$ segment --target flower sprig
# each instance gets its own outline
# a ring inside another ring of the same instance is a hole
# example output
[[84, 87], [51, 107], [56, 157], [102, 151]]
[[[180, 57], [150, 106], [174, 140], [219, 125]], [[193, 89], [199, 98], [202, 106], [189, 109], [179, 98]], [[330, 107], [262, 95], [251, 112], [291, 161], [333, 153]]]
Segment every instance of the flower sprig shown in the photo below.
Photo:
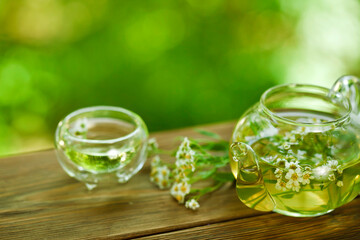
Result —
[[[183, 138], [182, 142], [176, 151], [172, 155], [175, 159], [175, 164], [166, 163], [160, 159], [159, 154], [167, 153], [166, 151], [159, 149], [158, 145], [155, 139], [150, 139], [148, 146], [149, 157], [152, 157], [151, 162], [151, 169], [150, 180], [161, 189], [170, 189], [170, 194], [181, 204], [185, 203], [185, 207], [194, 210], [198, 209], [200, 205], [198, 201], [203, 195], [210, 193], [218, 189], [226, 183], [234, 180], [233, 176], [227, 168], [229, 162], [228, 149], [229, 143], [214, 133], [202, 130], [197, 131], [213, 140]], [[194, 188], [200, 181], [205, 181], [208, 186], [200, 188]]]
[[[254, 121], [249, 125], [255, 136], [246, 137], [249, 141], [253, 140], [258, 136], [262, 137], [258, 141], [262, 147], [257, 147], [256, 150], [262, 161], [269, 163], [274, 167], [273, 172], [276, 182], [275, 189], [286, 193], [290, 191], [296, 192], [307, 191], [313, 191], [315, 184], [320, 185], [321, 190], [328, 187], [331, 182], [335, 182], [337, 187], [341, 188], [343, 185], [342, 164], [342, 160], [336, 160], [339, 153], [344, 147], [338, 145], [342, 138], [352, 138], [348, 134], [343, 132], [343, 129], [332, 126], [323, 131], [319, 131], [316, 126], [306, 127], [303, 126], [278, 128], [278, 129], [271, 125], [265, 128], [265, 124], [259, 125]], [[321, 123], [321, 120], [316, 118], [299, 118], [298, 121], [314, 124]]]

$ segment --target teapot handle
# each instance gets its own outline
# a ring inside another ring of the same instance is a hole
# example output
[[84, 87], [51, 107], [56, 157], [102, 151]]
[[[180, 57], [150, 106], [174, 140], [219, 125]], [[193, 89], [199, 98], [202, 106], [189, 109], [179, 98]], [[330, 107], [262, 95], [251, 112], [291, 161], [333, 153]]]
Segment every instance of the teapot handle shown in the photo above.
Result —
[[360, 108], [360, 79], [354, 76], [349, 75], [341, 77], [337, 80], [333, 86], [330, 91], [330, 97], [332, 97], [336, 96], [336, 93], [340, 93], [344, 96], [349, 99], [352, 108], [352, 112], [357, 115], [359, 114]]
[[254, 209], [261, 211], [272, 211], [274, 208], [274, 202], [269, 194], [266, 189], [261, 171], [259, 164], [257, 155], [250, 146], [244, 143], [238, 142], [234, 142], [230, 147], [230, 156], [232, 160], [236, 165], [232, 168], [237, 170], [234, 173], [236, 180], [236, 186], [237, 194], [240, 200], [247, 206]]

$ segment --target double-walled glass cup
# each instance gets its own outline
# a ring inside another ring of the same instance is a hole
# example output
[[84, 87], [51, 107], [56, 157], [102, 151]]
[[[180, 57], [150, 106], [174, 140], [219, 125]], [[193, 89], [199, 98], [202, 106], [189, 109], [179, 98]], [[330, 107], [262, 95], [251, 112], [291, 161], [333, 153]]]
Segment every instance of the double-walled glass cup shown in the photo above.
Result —
[[85, 183], [88, 189], [92, 189], [102, 182], [110, 182], [115, 180], [120, 183], [125, 183], [142, 168], [146, 160], [146, 151], [148, 135], [147, 127], [141, 118], [136, 114], [128, 110], [119, 107], [99, 106], [94, 107], [84, 108], [71, 113], [59, 122], [55, 136], [55, 142], [59, 163], [69, 175]]

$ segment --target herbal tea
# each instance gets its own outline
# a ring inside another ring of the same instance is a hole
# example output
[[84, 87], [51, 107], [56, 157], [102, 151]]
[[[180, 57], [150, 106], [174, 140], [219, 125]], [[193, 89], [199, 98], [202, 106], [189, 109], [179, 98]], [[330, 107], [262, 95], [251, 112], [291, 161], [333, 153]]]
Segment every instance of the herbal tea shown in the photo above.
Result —
[[[242, 129], [245, 136], [249, 133], [247, 141], [257, 155], [258, 163], [262, 173], [263, 186], [252, 187], [251, 185], [237, 184], [237, 192], [242, 201], [248, 206], [254, 208], [258, 205], [259, 209], [273, 209], [277, 212], [294, 216], [314, 216], [326, 213], [354, 199], [360, 191], [360, 175], [359, 142], [355, 131], [330, 125], [326, 128], [316, 125], [333, 119], [329, 116], [319, 115], [318, 113], [283, 111], [279, 115], [293, 121], [301, 123], [300, 126], [284, 124], [278, 127], [265, 128], [257, 125], [256, 121], [250, 123]], [[232, 169], [237, 172], [236, 162], [232, 162]], [[247, 171], [248, 179], [255, 173]], [[304, 123], [311, 124], [311, 127], [304, 127]], [[258, 135], [256, 139], [250, 135]]]
[[119, 107], [105, 106], [95, 106], [77, 110], [71, 113], [59, 122], [55, 135], [56, 152], [60, 164], [69, 176], [73, 177], [85, 183], [86, 187], [90, 190], [100, 185], [109, 187], [114, 182], [125, 183], [142, 168], [146, 160], [148, 133], [146, 125], [138, 115], [128, 110]]
[[[99, 140], [102, 142], [96, 143], [95, 141], [96, 146], [92, 145], [84, 144], [81, 142], [71, 145], [66, 150], [67, 155], [72, 161], [86, 170], [97, 173], [102, 172], [110, 172], [121, 168], [129, 163], [134, 156], [135, 153], [142, 143], [141, 139], [135, 139], [129, 144], [108, 144], [113, 140], [119, 139], [131, 133], [135, 130], [135, 126], [122, 120], [107, 118], [81, 118], [70, 124], [69, 131], [72, 135], [85, 140]], [[68, 138], [70, 142], [72, 138]]]

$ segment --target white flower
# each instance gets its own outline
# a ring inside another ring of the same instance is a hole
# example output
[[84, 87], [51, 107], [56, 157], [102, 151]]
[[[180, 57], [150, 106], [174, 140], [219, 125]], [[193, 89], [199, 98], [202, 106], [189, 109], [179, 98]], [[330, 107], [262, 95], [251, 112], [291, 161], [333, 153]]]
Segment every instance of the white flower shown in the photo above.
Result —
[[311, 171], [311, 167], [307, 166], [303, 169], [306, 171]]
[[174, 177], [175, 182], [179, 183], [182, 182], [189, 182], [190, 179], [189, 179], [187, 175], [189, 174], [187, 172], [182, 170], [183, 169], [179, 169], [175, 168], [172, 172], [172, 174]]
[[187, 208], [189, 208], [193, 210], [197, 210], [200, 206], [200, 205], [195, 199], [191, 199], [191, 200], [186, 201], [185, 206]]
[[119, 154], [119, 151], [115, 149], [111, 149], [107, 152], [107, 157], [108, 155], [109, 159], [113, 160], [118, 158]]
[[283, 170], [282, 170], [278, 168], [277, 167], [275, 171], [274, 172], [274, 173], [276, 177], [277, 178], [281, 178], [283, 173]]
[[300, 158], [304, 157], [304, 156], [306, 153], [306, 151], [300, 150], [298, 150], [297, 153], [298, 157], [302, 157]]
[[289, 169], [288, 173], [285, 176], [286, 179], [288, 179], [286, 186], [289, 189], [293, 189], [291, 190], [296, 191], [298, 192], [300, 188], [300, 182], [302, 182], [302, 173], [300, 168], [298, 168], [294, 170], [293, 169]]
[[276, 155], [271, 155], [264, 157], [264, 160], [268, 162], [272, 162], [276, 160], [278, 156]]
[[330, 181], [335, 181], [336, 179], [335, 175], [334, 174], [330, 174], [328, 178]]
[[[309, 132], [311, 131], [307, 128], [303, 126], [302, 127], [298, 127], [296, 130], [290, 131], [294, 134], [305, 135]], [[298, 121], [302, 121], [304, 120], [298, 119]]]
[[304, 171], [302, 175], [302, 183], [303, 185], [310, 184], [310, 179], [315, 179], [313, 178], [315, 177], [311, 176], [311, 172], [309, 171]]
[[321, 123], [322, 121], [318, 118], [312, 118], [313, 123]]
[[291, 146], [288, 142], [284, 142], [282, 146], [284, 150], [288, 150], [292, 147]]
[[123, 152], [119, 153], [118, 157], [119, 157], [121, 162], [125, 162], [127, 160], [127, 156], [128, 156], [127, 152]]
[[331, 168], [326, 165], [322, 165], [322, 166], [317, 167], [313, 170], [313, 174], [316, 179], [320, 180], [324, 180], [328, 178], [331, 171]]
[[151, 167], [161, 166], [159, 165], [161, 165], [161, 161], [159, 156], [157, 155], [153, 157], [151, 161]]
[[191, 186], [191, 185], [186, 182], [181, 182], [179, 183], [174, 183], [171, 189], [171, 194], [179, 203], [183, 203], [186, 195], [190, 192]]
[[182, 166], [186, 166], [187, 165], [187, 161], [184, 159], [177, 159], [175, 163], [175, 164], [177, 168], [178, 169], [182, 169]]
[[190, 169], [193, 173], [195, 170], [195, 151], [192, 150], [190, 146], [190, 140], [189, 142], [188, 138], [184, 138], [183, 142], [180, 145], [176, 154], [176, 161], [175, 163], [177, 168], [179, 168], [183, 170]]
[[341, 164], [340, 166], [337, 160], [332, 160], [332, 158], [328, 157], [328, 160], [326, 165], [333, 171], [335, 172], [336, 171], [340, 174], [342, 174], [343, 170], [341, 166]]
[[156, 147], [157, 149], [159, 145], [158, 144], [156, 138], [150, 138], [148, 141], [148, 145], [152, 145]]
[[250, 142], [258, 138], [254, 136], [245, 136], [245, 140], [246, 142]]
[[269, 126], [269, 127], [261, 131], [259, 135], [261, 138], [270, 137], [271, 137], [278, 134], [278, 129], [272, 126]]
[[338, 161], [334, 160], [331, 160], [327, 162], [327, 166], [333, 170], [333, 171], [337, 170], [338, 166]]
[[[337, 155], [337, 154], [339, 150], [336, 146], [332, 145], [329, 147], [330, 153], [332, 155]], [[343, 130], [346, 131], [348, 130]]]
[[[287, 161], [292, 162], [298, 162], [296, 158], [297, 157], [292, 156], [294, 155], [288, 154], [287, 154], [285, 158], [286, 158]], [[289, 150], [288, 153], [292, 153], [292, 150]]]
[[276, 162], [277, 165], [281, 168], [285, 168], [288, 163], [289, 162], [285, 161], [287, 160], [279, 157]]
[[285, 137], [290, 143], [295, 144], [296, 144], [296, 139], [297, 141], [295, 134], [293, 134], [290, 132], [286, 132], [285, 135]]
[[302, 176], [302, 172], [300, 168], [296, 168], [295, 170], [293, 169], [289, 169], [289, 170], [285, 176], [286, 179], [295, 181], [299, 181], [299, 178], [300, 180]]
[[337, 185], [338, 187], [342, 187], [343, 185], [343, 181], [337, 181]]
[[176, 158], [179, 158], [179, 154], [191, 150], [190, 143], [189, 139], [186, 137], [185, 137], [179, 147], [176, 155]]
[[296, 162], [286, 162], [285, 168], [288, 169], [297, 170], [295, 169], [300, 169], [300, 166], [298, 161], [294, 161]]
[[192, 158], [188, 159], [177, 159], [175, 163], [175, 164], [177, 168], [182, 170], [183, 171], [187, 169], [191, 169], [192, 173], [193, 172], [196, 170], [195, 165], [194, 159]]
[[127, 152], [123, 151], [123, 152], [118, 151], [120, 150], [115, 149], [111, 149], [106, 153], [109, 159], [112, 160], [120, 159], [121, 162], [125, 162], [127, 158]]
[[288, 189], [292, 189], [290, 190], [298, 192], [300, 191], [300, 185], [298, 181], [294, 181], [290, 180], [286, 183], [286, 188]]
[[170, 175], [170, 171], [168, 167], [164, 165], [162, 166], [153, 167], [150, 176], [150, 180], [157, 185], [160, 189], [164, 189], [169, 187], [170, 185], [170, 180], [169, 182]]
[[314, 154], [314, 157], [321, 160], [323, 159], [323, 155], [319, 153], [315, 153], [317, 154]]
[[150, 154], [156, 151], [156, 148], [157, 150], [159, 146], [157, 142], [156, 138], [151, 138], [148, 140], [147, 149], [147, 150]]
[[277, 190], [286, 191], [287, 189], [287, 184], [283, 181], [280, 179], [278, 179], [276, 184], [275, 187]]

